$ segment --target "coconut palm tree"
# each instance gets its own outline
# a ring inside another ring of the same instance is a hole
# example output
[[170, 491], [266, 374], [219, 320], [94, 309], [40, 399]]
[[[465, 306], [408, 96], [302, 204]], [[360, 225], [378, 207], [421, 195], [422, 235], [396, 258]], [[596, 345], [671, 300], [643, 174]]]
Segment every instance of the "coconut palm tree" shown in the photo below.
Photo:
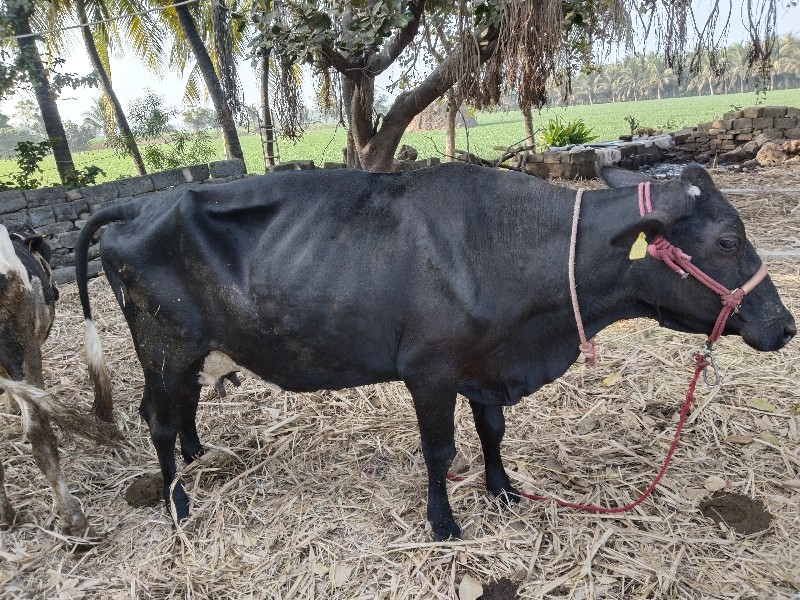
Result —
[[[146, 168], [135, 139], [121, 105], [113, 89], [110, 73], [110, 65], [108, 57], [108, 44], [110, 40], [110, 28], [105, 24], [99, 24], [93, 28], [88, 25], [81, 27], [81, 33], [87, 53], [93, 68], [97, 74], [99, 83], [104, 96], [104, 101], [111, 109], [112, 114], [120, 133], [122, 144], [132, 160], [138, 175], [146, 174]], [[87, 13], [87, 0], [74, 0], [74, 9], [79, 23], [84, 24], [90, 22]], [[94, 16], [108, 15], [108, 8], [104, 0], [89, 0], [93, 9]], [[140, 28], [135, 25], [145, 19], [148, 23], [148, 28], [152, 26], [147, 14], [132, 22], [132, 33], [140, 40], [144, 39]], [[136, 4], [130, 8], [139, 8]]]
[[6, 13], [11, 31], [16, 38], [16, 42], [25, 64], [29, 81], [32, 86], [45, 126], [61, 181], [64, 182], [75, 169], [65, 130], [56, 101], [56, 94], [52, 87], [37, 45], [37, 36], [32, 35], [31, 19], [33, 15], [34, 4], [23, 0], [6, 0]]
[[[213, 26], [208, 19], [196, 20], [194, 12], [207, 17], [209, 12], [206, 3], [200, 8], [197, 3], [193, 5], [178, 5], [160, 12], [165, 24], [173, 33], [175, 37], [171, 59], [174, 65], [183, 70], [189, 63], [189, 53], [194, 57], [196, 70], [200, 73], [217, 115], [222, 132], [223, 141], [228, 158], [244, 159], [232, 110], [228, 100], [230, 95], [226, 95], [212, 57], [207, 48], [197, 22], [203, 23], [203, 31], [208, 32], [213, 30]], [[224, 48], [217, 44], [217, 61], [220, 71], [229, 72], [235, 62], [228, 56], [222, 58], [222, 54], [232, 50], [232, 46]], [[198, 96], [196, 80], [191, 75], [187, 95]], [[223, 0], [209, 0], [216, 5], [213, 10], [228, 10], [224, 6]]]
[[[130, 47], [143, 62], [155, 70], [162, 64], [164, 52], [162, 42], [165, 36], [149, 13], [138, 14], [147, 8], [142, 0], [51, 0], [46, 3], [37, 3], [36, 18], [49, 33], [43, 38], [48, 52], [58, 54], [70, 49], [74, 43], [72, 34], [61, 31], [62, 26], [75, 22], [86, 25], [79, 28], [82, 41], [102, 92], [102, 101], [105, 115], [104, 128], [108, 139], [117, 139], [121, 149], [130, 156], [139, 175], [146, 173], [144, 163], [122, 107], [113, 89], [109, 55], [115, 48]], [[111, 16], [130, 14], [129, 19], [109, 20]]]
[[800, 70], [800, 46], [790, 33], [781, 37], [777, 46], [777, 56], [773, 63], [772, 82], [773, 89], [777, 89], [779, 82], [782, 84], [783, 89], [788, 89], [793, 81], [796, 81]]

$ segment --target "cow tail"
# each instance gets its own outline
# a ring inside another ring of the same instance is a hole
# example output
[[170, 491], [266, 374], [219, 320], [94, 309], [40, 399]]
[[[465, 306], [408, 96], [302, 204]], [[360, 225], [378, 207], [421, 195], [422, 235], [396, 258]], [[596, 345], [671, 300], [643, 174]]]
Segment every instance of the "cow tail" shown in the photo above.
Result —
[[129, 221], [139, 213], [135, 205], [127, 203], [107, 207], [91, 215], [80, 232], [75, 249], [75, 263], [77, 284], [84, 317], [85, 358], [94, 390], [93, 412], [98, 419], [109, 423], [113, 422], [113, 404], [111, 380], [105, 361], [98, 334], [92, 319], [88, 293], [88, 251], [95, 233], [105, 224], [121, 221]]
[[76, 435], [101, 444], [114, 444], [120, 442], [122, 437], [118, 429], [112, 424], [101, 422], [71, 407], [55, 401], [43, 390], [26, 382], [7, 379], [0, 375], [0, 386], [19, 407], [22, 415], [25, 432], [30, 431], [31, 411], [35, 410], [49, 422], [55, 424], [68, 436]]

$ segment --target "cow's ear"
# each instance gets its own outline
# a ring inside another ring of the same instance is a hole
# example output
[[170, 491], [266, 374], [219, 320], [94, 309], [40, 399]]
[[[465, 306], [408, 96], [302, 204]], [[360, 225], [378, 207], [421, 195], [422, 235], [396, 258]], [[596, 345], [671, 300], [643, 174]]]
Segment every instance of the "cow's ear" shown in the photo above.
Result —
[[685, 167], [681, 174], [680, 179], [694, 186], [699, 189], [701, 193], [708, 194], [717, 189], [716, 185], [705, 168], [695, 164], [690, 164]]
[[636, 186], [643, 182], [655, 182], [652, 179], [639, 173], [630, 171], [616, 167], [606, 166], [599, 169], [599, 175], [609, 187], [614, 188]]
[[29, 237], [25, 240], [25, 244], [31, 254], [36, 255], [36, 254], [40, 255], [43, 259], [49, 263], [51, 256], [51, 250], [43, 235], [37, 235]]

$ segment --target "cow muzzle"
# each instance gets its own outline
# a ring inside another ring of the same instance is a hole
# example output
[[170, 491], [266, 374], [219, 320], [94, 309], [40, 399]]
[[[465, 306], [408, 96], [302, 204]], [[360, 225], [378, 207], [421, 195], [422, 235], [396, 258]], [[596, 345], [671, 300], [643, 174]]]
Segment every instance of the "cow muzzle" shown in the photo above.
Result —
[[736, 328], [737, 321], [743, 321], [736, 331], [730, 331], [741, 335], [743, 341], [753, 348], [760, 351], [777, 351], [784, 347], [794, 338], [797, 333], [795, 320], [787, 310], [783, 309], [780, 316], [766, 321], [762, 318], [755, 320], [743, 319], [738, 315], [733, 315], [731, 319], [733, 328]]

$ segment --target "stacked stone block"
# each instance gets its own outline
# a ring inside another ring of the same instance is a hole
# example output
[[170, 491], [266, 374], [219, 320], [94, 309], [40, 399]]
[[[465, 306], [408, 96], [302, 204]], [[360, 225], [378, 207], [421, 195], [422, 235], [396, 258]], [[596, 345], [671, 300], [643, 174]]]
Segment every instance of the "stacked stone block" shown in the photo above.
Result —
[[[593, 147], [575, 147], [570, 150], [550, 149], [543, 153], [528, 153], [525, 162], [525, 171], [543, 179], [556, 178], [573, 180], [578, 179], [591, 179], [597, 177], [596, 168], [597, 154]], [[617, 144], [615, 148], [620, 151], [621, 157], [618, 166], [628, 169], [635, 169], [657, 163], [665, 158], [666, 151], [654, 143], [647, 141], [636, 141]]]
[[696, 128], [683, 130], [674, 134], [677, 149], [701, 158], [724, 154], [762, 135], [772, 139], [800, 139], [800, 109], [782, 106], [764, 106], [726, 112], [721, 118], [711, 122], [699, 124]]
[[580, 148], [573, 151], [557, 151], [549, 150], [543, 153], [529, 153], [526, 160], [525, 171], [543, 179], [553, 178], [568, 179], [590, 179], [596, 176], [596, 154], [594, 148]]

